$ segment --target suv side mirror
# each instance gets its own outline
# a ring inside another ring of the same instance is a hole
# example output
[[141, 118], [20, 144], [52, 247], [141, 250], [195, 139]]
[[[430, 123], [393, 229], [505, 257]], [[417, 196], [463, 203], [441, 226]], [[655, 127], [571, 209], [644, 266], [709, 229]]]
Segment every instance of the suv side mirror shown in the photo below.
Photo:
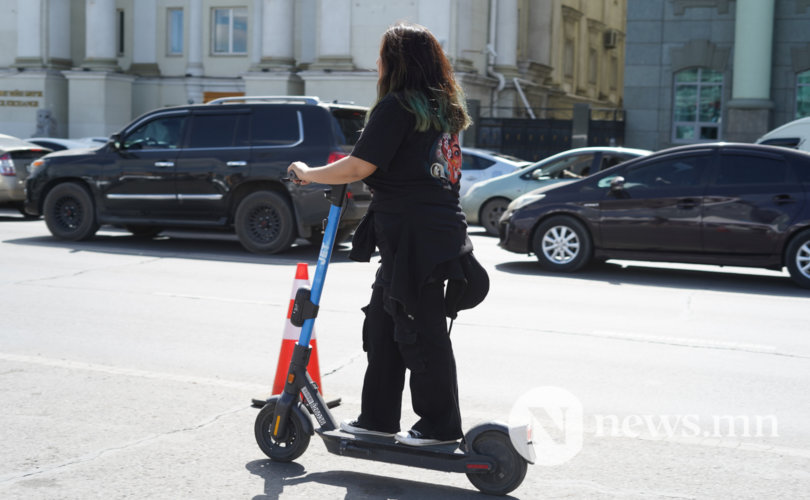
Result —
[[121, 148], [120, 135], [117, 133], [110, 135], [110, 142], [112, 146], [112, 148], [116, 150], [120, 150]]

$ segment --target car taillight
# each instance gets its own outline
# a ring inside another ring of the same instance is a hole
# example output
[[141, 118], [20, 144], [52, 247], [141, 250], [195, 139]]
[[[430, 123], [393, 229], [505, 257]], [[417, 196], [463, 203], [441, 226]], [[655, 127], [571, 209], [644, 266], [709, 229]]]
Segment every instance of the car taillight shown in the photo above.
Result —
[[0, 157], [0, 175], [5, 176], [16, 176], [16, 171], [13, 162], [9, 154], [5, 154]]
[[332, 152], [328, 155], [327, 164], [330, 164], [340, 159], [348, 156], [349, 155], [343, 152], [333, 151], [335, 152]]
[[[343, 152], [333, 151], [328, 155], [327, 164], [330, 164], [336, 161], [348, 156], [349, 155]], [[352, 194], [350, 189], [347, 189], [346, 195], [349, 199], [353, 198], [353, 194]]]

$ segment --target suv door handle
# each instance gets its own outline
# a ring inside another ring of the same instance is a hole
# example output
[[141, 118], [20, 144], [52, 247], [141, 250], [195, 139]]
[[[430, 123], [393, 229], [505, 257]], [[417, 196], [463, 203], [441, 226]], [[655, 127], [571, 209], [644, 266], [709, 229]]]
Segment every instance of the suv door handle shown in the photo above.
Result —
[[787, 194], [780, 194], [782, 195], [777, 195], [773, 197], [773, 201], [777, 203], [777, 204], [792, 203], [795, 201], [791, 195]]
[[229, 161], [225, 164], [229, 167], [234, 167], [247, 166], [247, 161]]
[[174, 162], [166, 161], [162, 161], [160, 162], [156, 162], [153, 164], [157, 167], [164, 168], [169, 168], [174, 167]]

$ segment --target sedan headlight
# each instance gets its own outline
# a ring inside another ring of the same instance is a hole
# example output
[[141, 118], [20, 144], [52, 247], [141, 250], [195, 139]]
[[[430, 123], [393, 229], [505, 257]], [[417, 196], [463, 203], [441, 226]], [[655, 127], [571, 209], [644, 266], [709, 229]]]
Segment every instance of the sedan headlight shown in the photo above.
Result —
[[528, 193], [521, 196], [512, 201], [508, 206], [507, 211], [512, 212], [521, 208], [529, 204], [542, 199], [546, 197], [546, 193]]

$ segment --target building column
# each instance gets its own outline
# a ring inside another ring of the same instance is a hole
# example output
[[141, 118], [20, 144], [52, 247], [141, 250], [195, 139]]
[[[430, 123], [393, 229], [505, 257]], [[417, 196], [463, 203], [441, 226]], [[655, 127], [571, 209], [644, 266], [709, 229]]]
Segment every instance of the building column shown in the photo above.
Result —
[[68, 132], [70, 137], [93, 136], [106, 136], [120, 129], [132, 119], [132, 85], [134, 77], [121, 73], [116, 56], [116, 0], [85, 0], [85, 59], [80, 70], [70, 70], [61, 72], [67, 80]]
[[317, 59], [310, 69], [326, 69], [334, 71], [350, 71], [354, 69], [351, 53], [351, 0], [318, 0], [318, 31], [319, 35]]
[[725, 139], [731, 141], [752, 142], [770, 129], [771, 114], [773, 106], [770, 93], [775, 0], [737, 0], [736, 7], [732, 91], [732, 99], [728, 104], [728, 122], [725, 128]]
[[252, 12], [248, 14], [251, 19], [257, 19], [262, 21], [249, 23], [250, 43], [249, 55], [250, 59], [250, 69], [253, 70], [257, 69], [262, 56], [262, 40], [264, 35], [266, 22], [262, 14], [265, 12], [264, 3], [265, 0], [253, 0], [252, 5]]
[[[452, 8], [450, 0], [419, 0], [418, 5], [418, 22], [429, 29], [442, 46], [445, 53], [452, 57], [453, 51], [451, 45], [451, 20]], [[469, 31], [468, 27], [465, 31]]]
[[496, 23], [497, 27], [495, 42], [495, 49], [496, 53], [495, 62], [496, 70], [503, 71], [517, 72], [517, 50], [519, 25], [518, 20], [518, 4], [517, 0], [497, 0], [497, 19]]
[[132, 63], [128, 72], [144, 76], [158, 76], [160, 72], [156, 61], [157, 52], [156, 41], [158, 37], [156, 32], [157, 24], [157, 0], [139, 0], [133, 3], [133, 32], [137, 34], [145, 32], [147, 36], [137, 36], [136, 41], [133, 45], [133, 52]]
[[189, 14], [189, 20], [188, 24], [189, 30], [188, 38], [189, 42], [186, 76], [203, 76], [202, 51], [203, 32], [202, 19], [202, 0], [190, 0], [188, 4]]
[[[263, 0], [262, 19], [264, 28], [261, 39], [261, 52], [260, 67], [272, 69], [289, 70], [295, 65], [294, 50], [294, 31], [295, 7], [294, 0]], [[344, 36], [348, 37], [348, 29]]]
[[494, 105], [499, 109], [496, 116], [505, 117], [514, 117], [514, 109], [518, 104], [518, 94], [512, 79], [519, 76], [517, 65], [517, 53], [519, 22], [518, 13], [518, 0], [492, 0], [497, 1], [496, 12], [494, 49], [496, 54], [494, 61], [494, 72], [503, 76], [506, 85], [501, 92], [494, 93], [495, 100]]
[[17, 0], [17, 51], [14, 66], [22, 68], [33, 67], [44, 67], [44, 62], [42, 42], [43, 36], [43, 14], [45, 7], [42, 0]]
[[254, 0], [254, 17], [262, 20], [260, 29], [252, 34], [255, 53], [251, 60], [251, 71], [243, 75], [246, 95], [299, 95], [304, 93], [303, 81], [293, 70], [295, 66], [294, 44], [295, 0]]
[[50, 0], [17, 0], [17, 52], [14, 67], [29, 68], [56, 67], [62, 69], [70, 67], [72, 63], [70, 49], [70, 2]]
[[455, 71], [464, 73], [471, 72], [475, 69], [472, 58], [473, 53], [481, 50], [480, 46], [478, 49], [473, 47], [472, 32], [471, 26], [473, 25], [473, 14], [472, 10], [469, 6], [457, 4], [455, 29], [456, 43], [454, 66]]
[[65, 69], [72, 67], [71, 43], [70, 2], [66, 2], [58, 0], [47, 0], [48, 19], [47, 36], [47, 65], [54, 68]]
[[185, 76], [187, 77], [185, 82], [187, 101], [189, 104], [194, 103], [202, 103], [204, 99], [203, 85], [202, 78], [204, 71], [202, 59], [203, 44], [202, 7], [202, 0], [189, 0], [188, 5], [189, 16], [188, 27], [188, 55]]
[[85, 0], [86, 29], [85, 34], [85, 59], [81, 67], [89, 70], [110, 71], [115, 71], [119, 69], [116, 54], [116, 9], [115, 0]]

